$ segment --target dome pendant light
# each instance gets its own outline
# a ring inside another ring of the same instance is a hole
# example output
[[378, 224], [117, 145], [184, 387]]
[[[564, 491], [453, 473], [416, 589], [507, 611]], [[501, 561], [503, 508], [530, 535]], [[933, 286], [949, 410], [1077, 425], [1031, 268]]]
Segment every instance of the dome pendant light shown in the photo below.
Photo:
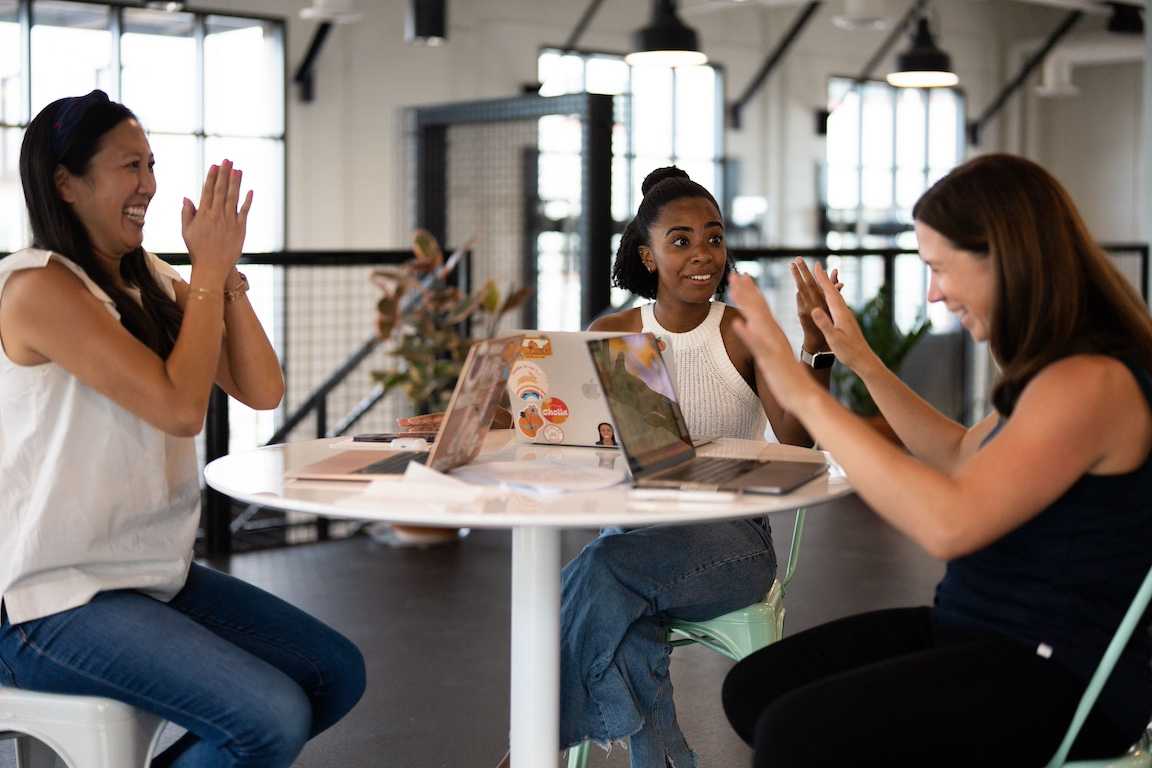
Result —
[[931, 33], [927, 18], [920, 16], [912, 40], [912, 46], [897, 58], [897, 70], [887, 76], [887, 82], [892, 86], [904, 88], [923, 88], [950, 87], [958, 84], [959, 78], [952, 70], [950, 56], [938, 47]]
[[681, 21], [677, 15], [674, 0], [653, 0], [652, 13], [650, 24], [634, 33], [634, 51], [626, 56], [625, 60], [629, 65], [690, 66], [707, 63], [707, 56], [699, 50], [697, 33]]

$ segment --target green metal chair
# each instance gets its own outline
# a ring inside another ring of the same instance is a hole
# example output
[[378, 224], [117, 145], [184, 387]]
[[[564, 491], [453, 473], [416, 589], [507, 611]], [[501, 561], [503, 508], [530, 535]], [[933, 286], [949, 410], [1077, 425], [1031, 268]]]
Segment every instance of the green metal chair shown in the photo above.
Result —
[[[707, 621], [673, 621], [669, 627], [669, 642], [674, 647], [693, 644], [703, 645], [733, 660], [737, 661], [781, 638], [783, 634], [785, 614], [783, 599], [796, 570], [799, 549], [804, 527], [805, 509], [799, 509], [796, 513], [790, 548], [783, 580], [776, 579], [763, 601]], [[589, 754], [590, 742], [585, 742], [568, 749], [568, 768], [586, 768]]]
[[1123, 650], [1137, 626], [1152, 597], [1152, 569], [1150, 569], [1115, 633], [1080, 700], [1072, 721], [1059, 748], [1048, 763], [1049, 768], [1152, 768], [1152, 732], [1146, 730], [1138, 742], [1125, 754], [1112, 759], [1068, 762], [1066, 758], [1074, 742]]

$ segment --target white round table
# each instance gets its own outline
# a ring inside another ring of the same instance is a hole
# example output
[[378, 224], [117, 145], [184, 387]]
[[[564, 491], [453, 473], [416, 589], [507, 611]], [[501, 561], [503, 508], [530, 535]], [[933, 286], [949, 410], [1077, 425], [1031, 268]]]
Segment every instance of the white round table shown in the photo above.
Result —
[[[692, 523], [759, 516], [813, 506], [852, 493], [851, 485], [835, 465], [824, 475], [785, 495], [745, 495], [722, 501], [639, 500], [625, 483], [597, 491], [540, 496], [486, 488], [462, 493], [459, 487], [421, 485], [418, 493], [407, 492], [399, 476], [367, 482], [285, 480], [285, 472], [333, 455], [335, 449], [355, 447], [343, 439], [307, 441], [267, 447], [226, 456], [209, 463], [204, 474], [211, 487], [239, 501], [324, 516], [450, 527], [509, 528], [513, 529], [510, 735], [512, 764], [520, 767], [554, 765], [559, 751], [559, 667], [560, 535], [561, 529]], [[555, 463], [624, 469], [624, 458], [616, 450], [518, 444], [509, 429], [490, 433], [479, 461], [539, 461], [542, 473]], [[699, 455], [765, 459], [825, 461], [827, 456], [813, 450], [754, 441], [722, 439], [698, 449]]]

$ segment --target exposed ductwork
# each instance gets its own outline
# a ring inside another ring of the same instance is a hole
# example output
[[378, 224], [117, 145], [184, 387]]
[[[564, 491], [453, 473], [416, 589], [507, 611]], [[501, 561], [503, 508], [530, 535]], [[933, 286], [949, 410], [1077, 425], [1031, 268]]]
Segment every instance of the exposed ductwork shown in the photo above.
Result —
[[1138, 62], [1145, 58], [1145, 43], [1143, 39], [1116, 35], [1098, 35], [1067, 40], [1054, 49], [1044, 63], [1040, 83], [1036, 88], [1036, 94], [1046, 97], [1065, 97], [1076, 96], [1079, 92], [1073, 81], [1073, 73], [1076, 67]]

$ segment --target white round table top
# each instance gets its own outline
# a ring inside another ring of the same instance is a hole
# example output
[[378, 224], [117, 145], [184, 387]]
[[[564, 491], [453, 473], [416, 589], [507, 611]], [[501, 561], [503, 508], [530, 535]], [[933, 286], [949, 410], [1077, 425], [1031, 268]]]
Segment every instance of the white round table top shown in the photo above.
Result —
[[[438, 483], [414, 482], [393, 475], [366, 482], [286, 479], [285, 473], [331, 456], [339, 449], [357, 450], [366, 444], [351, 444], [346, 437], [289, 443], [244, 451], [214, 460], [204, 470], [208, 485], [241, 502], [331, 517], [375, 520], [433, 526], [494, 528], [533, 526], [573, 528], [685, 523], [751, 517], [817, 505], [853, 492], [841, 470], [820, 451], [757, 441], [721, 439], [697, 449], [698, 455], [800, 461], [829, 462], [829, 471], [788, 494], [718, 494], [715, 500], [697, 500], [695, 493], [679, 498], [644, 499], [624, 482], [599, 490], [564, 493], [534, 493], [491, 486], [466, 485], [453, 478]], [[478, 462], [538, 462], [542, 473], [558, 465], [617, 470], [624, 481], [625, 459], [617, 449], [532, 445], [515, 442], [511, 429], [490, 432]]]

